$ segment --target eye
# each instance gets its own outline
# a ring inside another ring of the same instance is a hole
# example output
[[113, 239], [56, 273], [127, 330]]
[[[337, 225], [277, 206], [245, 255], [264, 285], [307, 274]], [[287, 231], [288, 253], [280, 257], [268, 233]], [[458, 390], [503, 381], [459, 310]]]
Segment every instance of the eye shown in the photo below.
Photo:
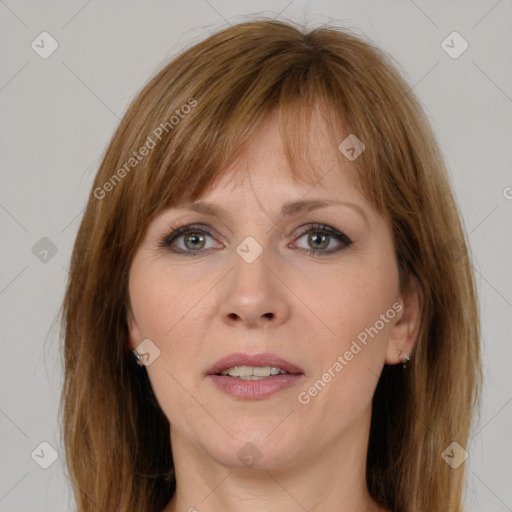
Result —
[[[162, 239], [159, 245], [163, 248], [169, 249], [175, 254], [189, 256], [196, 256], [207, 250], [223, 248], [223, 244], [215, 244], [208, 246], [208, 238], [212, 239], [219, 238], [210, 229], [202, 225], [186, 225], [173, 231]], [[299, 240], [307, 235], [306, 242], [310, 248], [299, 247], [308, 255], [314, 256], [328, 256], [350, 246], [353, 242], [349, 237], [332, 227], [327, 225], [309, 225], [302, 228], [300, 232], [296, 236], [295, 241]]]
[[[300, 232], [297, 240], [299, 240], [307, 235], [306, 242], [310, 248], [307, 247], [302, 249], [309, 255], [314, 256], [327, 256], [349, 247], [352, 243], [352, 241], [349, 237], [330, 226], [324, 225], [315, 225], [313, 226], [308, 226]], [[335, 246], [332, 248], [333, 242]]]
[[222, 245], [207, 246], [207, 238], [214, 238], [215, 234], [205, 227], [198, 225], [186, 225], [174, 231], [163, 239], [160, 245], [165, 248], [170, 248], [173, 253], [182, 255], [193, 256], [205, 250], [222, 247]]

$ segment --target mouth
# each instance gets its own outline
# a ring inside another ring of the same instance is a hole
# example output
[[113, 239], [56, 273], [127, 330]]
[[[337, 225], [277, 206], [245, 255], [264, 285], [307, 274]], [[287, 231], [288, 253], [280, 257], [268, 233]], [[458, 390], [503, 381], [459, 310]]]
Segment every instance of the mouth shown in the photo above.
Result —
[[239, 353], [234, 353], [220, 360], [208, 370], [207, 374], [222, 392], [237, 398], [254, 400], [267, 398], [276, 393], [297, 384], [305, 375], [303, 369], [292, 363], [273, 354], [248, 355]]
[[234, 366], [221, 372], [217, 375], [229, 376], [241, 380], [260, 380], [275, 376], [277, 375], [286, 374], [290, 375], [290, 373], [278, 367], [263, 366], [265, 367], [257, 366]]

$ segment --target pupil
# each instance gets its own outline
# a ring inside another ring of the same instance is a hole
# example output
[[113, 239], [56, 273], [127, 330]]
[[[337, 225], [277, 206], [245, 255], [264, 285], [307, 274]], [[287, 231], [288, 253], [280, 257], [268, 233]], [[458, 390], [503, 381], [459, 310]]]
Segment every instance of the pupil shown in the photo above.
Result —
[[315, 234], [317, 235], [310, 235], [309, 240], [313, 245], [318, 245], [322, 246], [316, 248], [322, 248], [322, 249], [328, 246], [328, 236], [319, 234]]
[[[204, 244], [204, 236], [201, 235], [197, 233], [192, 233], [194, 234], [187, 235], [185, 239], [185, 243], [188, 248], [197, 249], [199, 245], [194, 245], [199, 242], [201, 245], [200, 249]], [[190, 242], [191, 242], [191, 246], [190, 248], [188, 244]]]

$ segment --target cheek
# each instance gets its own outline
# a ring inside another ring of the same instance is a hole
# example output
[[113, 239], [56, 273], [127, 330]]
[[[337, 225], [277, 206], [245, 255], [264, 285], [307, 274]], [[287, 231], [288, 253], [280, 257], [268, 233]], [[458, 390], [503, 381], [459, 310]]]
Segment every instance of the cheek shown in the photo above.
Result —
[[[157, 370], [161, 369], [166, 372], [170, 372], [182, 382], [191, 378], [190, 370], [201, 357], [202, 342], [208, 329], [209, 313], [205, 309], [209, 307], [212, 295], [207, 294], [215, 282], [212, 277], [202, 278], [187, 276], [175, 269], [171, 270], [164, 265], [146, 262], [142, 260], [133, 263], [129, 284], [131, 303], [136, 327], [134, 331], [139, 340], [135, 339], [135, 343], [147, 338], [154, 342], [160, 351], [160, 356], [147, 370], [155, 379]], [[174, 384], [168, 379], [169, 375], [163, 375], [167, 387]]]
[[173, 317], [168, 314], [175, 310], [176, 300], [176, 291], [154, 276], [149, 273], [141, 274], [134, 272], [133, 276], [130, 280], [130, 298], [137, 329], [143, 337], [152, 339], [154, 342], [162, 341], [163, 335], [172, 325]]
[[398, 274], [395, 266], [392, 251], [388, 257], [369, 258], [355, 260], [353, 265], [347, 266], [350, 270], [325, 277], [322, 281], [330, 285], [323, 287], [323, 294], [318, 286], [314, 292], [309, 294], [311, 309], [318, 313], [323, 335], [315, 344], [319, 364], [316, 368], [313, 383], [320, 379], [329, 381], [327, 393], [321, 392], [324, 401], [333, 405], [341, 400], [356, 407], [358, 401], [366, 397], [365, 402], [370, 399], [385, 361], [388, 340], [395, 312], [392, 308], [398, 288]]
[[[200, 337], [198, 332], [194, 331], [195, 327], [190, 311], [199, 296], [191, 291], [198, 289], [193, 286], [187, 286], [183, 279], [177, 278], [175, 273], [171, 277], [164, 267], [157, 265], [152, 265], [135, 260], [130, 273], [129, 292], [135, 323], [134, 333], [141, 340], [134, 340], [135, 344], [147, 338], [154, 342], [160, 351], [159, 355], [146, 369], [157, 400], [171, 423], [179, 425], [183, 421], [181, 417], [201, 419], [201, 412], [183, 389], [192, 388], [190, 380], [192, 364], [196, 359]], [[175, 413], [179, 409], [179, 416]]]
[[[378, 274], [381, 270], [369, 273], [367, 268], [359, 270], [352, 268], [348, 271], [326, 276], [321, 282], [329, 284], [313, 291], [309, 290], [307, 306], [316, 313], [330, 340], [349, 340], [355, 338], [360, 333], [374, 324], [391, 306], [395, 296], [396, 284], [392, 271], [387, 273], [388, 278]], [[379, 330], [387, 331], [388, 323], [385, 328], [380, 328]]]
[[322, 301], [321, 318], [336, 334], [330, 332], [321, 339], [316, 341], [312, 360], [315, 367], [308, 380], [301, 388], [301, 403], [308, 402], [304, 407], [311, 407], [308, 421], [315, 422], [319, 416], [326, 425], [335, 426], [341, 430], [366, 410], [370, 405], [385, 359], [392, 318], [385, 316], [389, 323], [380, 319], [391, 307], [389, 294], [373, 288], [370, 284], [362, 288], [362, 282], [354, 283], [345, 281], [343, 289], [331, 295], [331, 300]]
[[140, 261], [135, 260], [130, 273], [129, 290], [131, 303], [136, 323], [141, 335], [162, 343], [176, 330], [179, 324], [186, 320], [186, 315], [194, 306], [194, 297], [197, 302], [197, 284], [184, 281], [176, 272], [172, 273], [165, 266], [145, 261], [141, 259]]

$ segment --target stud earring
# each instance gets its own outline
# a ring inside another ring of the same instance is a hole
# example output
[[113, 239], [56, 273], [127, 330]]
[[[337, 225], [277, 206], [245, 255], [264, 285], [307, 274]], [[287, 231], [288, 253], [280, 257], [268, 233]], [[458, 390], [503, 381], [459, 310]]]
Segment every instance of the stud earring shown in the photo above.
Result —
[[137, 361], [136, 360], [136, 364], [140, 366], [144, 366], [143, 361], [143, 357], [142, 355], [137, 353], [136, 350], [133, 350], [132, 352], [134, 355]]
[[403, 367], [405, 370], [408, 360], [409, 362], [410, 358], [406, 353], [402, 358], [402, 352], [399, 348], [398, 353], [400, 361], [403, 363]]

